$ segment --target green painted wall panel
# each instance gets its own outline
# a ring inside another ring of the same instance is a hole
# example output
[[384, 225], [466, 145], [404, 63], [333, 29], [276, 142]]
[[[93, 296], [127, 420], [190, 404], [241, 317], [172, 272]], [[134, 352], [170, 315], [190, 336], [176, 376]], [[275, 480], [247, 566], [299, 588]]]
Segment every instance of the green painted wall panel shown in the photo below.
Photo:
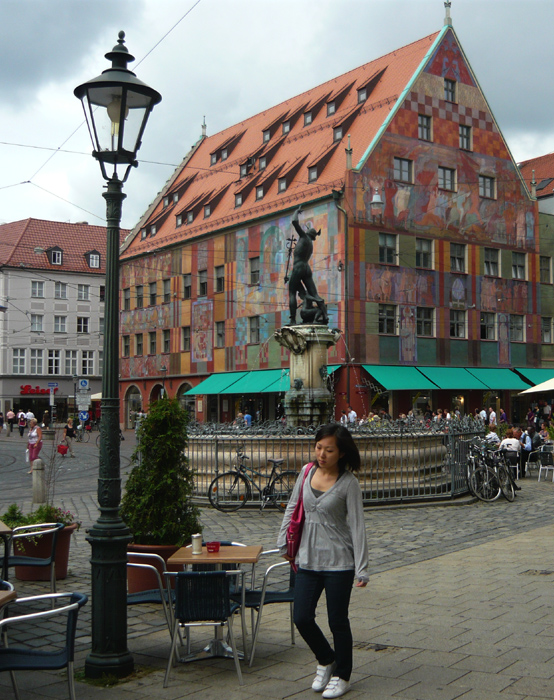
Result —
[[484, 367], [496, 367], [498, 364], [498, 342], [481, 342], [480, 346], [481, 360], [480, 364]]
[[525, 343], [511, 343], [510, 353], [511, 365], [514, 366], [527, 366], [527, 349]]
[[468, 363], [468, 343], [464, 341], [451, 340], [450, 345], [450, 364], [453, 366], [466, 366]]
[[379, 352], [380, 362], [383, 364], [394, 364], [398, 363], [399, 357], [399, 338], [396, 336], [379, 336]]
[[436, 339], [429, 339], [417, 338], [417, 361], [418, 365], [426, 365], [431, 366], [437, 364]]

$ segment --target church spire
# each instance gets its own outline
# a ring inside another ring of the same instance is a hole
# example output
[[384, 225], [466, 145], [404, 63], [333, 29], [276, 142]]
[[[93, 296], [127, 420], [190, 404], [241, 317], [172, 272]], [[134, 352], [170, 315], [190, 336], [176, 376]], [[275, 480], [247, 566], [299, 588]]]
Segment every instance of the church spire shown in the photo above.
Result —
[[445, 14], [444, 25], [452, 27], [452, 20], [450, 15], [451, 1], [452, 0], [445, 0], [444, 4], [445, 8]]

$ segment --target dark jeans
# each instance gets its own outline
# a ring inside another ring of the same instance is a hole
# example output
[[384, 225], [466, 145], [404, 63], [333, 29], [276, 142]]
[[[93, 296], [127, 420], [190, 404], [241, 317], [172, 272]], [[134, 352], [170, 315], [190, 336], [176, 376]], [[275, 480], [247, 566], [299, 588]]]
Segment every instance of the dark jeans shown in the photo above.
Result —
[[[311, 649], [320, 665], [328, 665], [336, 661], [336, 670], [333, 674], [348, 682], [352, 670], [353, 642], [348, 615], [349, 604], [354, 578], [354, 570], [325, 572], [299, 569], [296, 578], [294, 600], [294, 622], [301, 635]], [[326, 596], [329, 627], [333, 635], [334, 651], [315, 621], [317, 604], [324, 589]]]

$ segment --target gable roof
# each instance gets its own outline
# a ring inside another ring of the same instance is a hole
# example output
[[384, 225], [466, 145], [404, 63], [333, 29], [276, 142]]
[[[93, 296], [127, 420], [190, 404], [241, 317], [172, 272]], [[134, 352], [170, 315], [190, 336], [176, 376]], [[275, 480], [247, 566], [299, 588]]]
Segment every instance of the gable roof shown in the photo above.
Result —
[[[355, 162], [359, 162], [440, 34], [437, 32], [324, 83], [210, 137], [204, 137], [194, 146], [126, 241], [122, 259], [146, 253], [152, 249], [173, 245], [225, 228], [263, 217], [325, 197], [344, 185], [346, 169], [345, 150], [349, 134]], [[222, 193], [206, 218], [198, 203], [206, 192]], [[162, 213], [166, 195], [170, 195], [169, 214], [157, 228], [153, 242], [147, 227]], [[191, 174], [197, 174], [175, 206], [171, 201], [171, 195]], [[274, 176], [258, 169], [258, 159], [263, 152], [272, 154], [269, 167]], [[221, 159], [222, 148], [231, 142], [234, 146], [225, 161]], [[256, 185], [266, 180], [262, 199], [256, 199]], [[242, 178], [240, 167], [254, 159], [254, 164]], [[317, 178], [309, 182], [308, 167], [317, 167]], [[335, 141], [335, 127], [344, 125], [341, 140]], [[186, 213], [194, 207], [194, 221], [187, 223]], [[336, 110], [329, 115], [327, 107], [334, 97]], [[358, 93], [364, 87], [365, 100], [360, 103]], [[287, 188], [278, 186], [283, 177]], [[264, 142], [264, 132], [269, 133], [269, 141]], [[243, 192], [242, 201], [234, 196]], [[213, 154], [219, 155], [213, 164]]]
[[[89, 225], [85, 223], [67, 223], [29, 218], [24, 220], [0, 225], [0, 266], [11, 267], [24, 267], [32, 269], [46, 269], [61, 272], [78, 272], [105, 275], [106, 233], [106, 227]], [[53, 248], [62, 250], [63, 260], [62, 265], [51, 265], [47, 253], [39, 251], [35, 252], [35, 247], [46, 251]], [[84, 255], [90, 252], [100, 252], [100, 268], [90, 268]], [[121, 230], [121, 241], [129, 231]]]
[[519, 164], [519, 168], [525, 181], [529, 184], [533, 178], [533, 170], [535, 175], [535, 180], [537, 184], [536, 189], [537, 198], [543, 197], [552, 194], [554, 190], [554, 153], [550, 153], [545, 155], [525, 161]]

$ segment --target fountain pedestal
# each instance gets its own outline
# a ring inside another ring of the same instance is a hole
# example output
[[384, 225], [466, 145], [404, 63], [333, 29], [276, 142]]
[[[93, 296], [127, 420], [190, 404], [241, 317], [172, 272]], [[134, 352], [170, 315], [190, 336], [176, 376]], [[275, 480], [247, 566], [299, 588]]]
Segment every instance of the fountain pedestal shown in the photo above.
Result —
[[293, 426], [321, 425], [333, 420], [332, 414], [334, 397], [328, 386], [327, 376], [328, 348], [336, 344], [340, 336], [340, 332], [330, 330], [327, 326], [312, 324], [285, 326], [275, 332], [275, 338], [280, 345], [290, 350], [290, 387], [285, 396], [285, 411], [288, 425]]

